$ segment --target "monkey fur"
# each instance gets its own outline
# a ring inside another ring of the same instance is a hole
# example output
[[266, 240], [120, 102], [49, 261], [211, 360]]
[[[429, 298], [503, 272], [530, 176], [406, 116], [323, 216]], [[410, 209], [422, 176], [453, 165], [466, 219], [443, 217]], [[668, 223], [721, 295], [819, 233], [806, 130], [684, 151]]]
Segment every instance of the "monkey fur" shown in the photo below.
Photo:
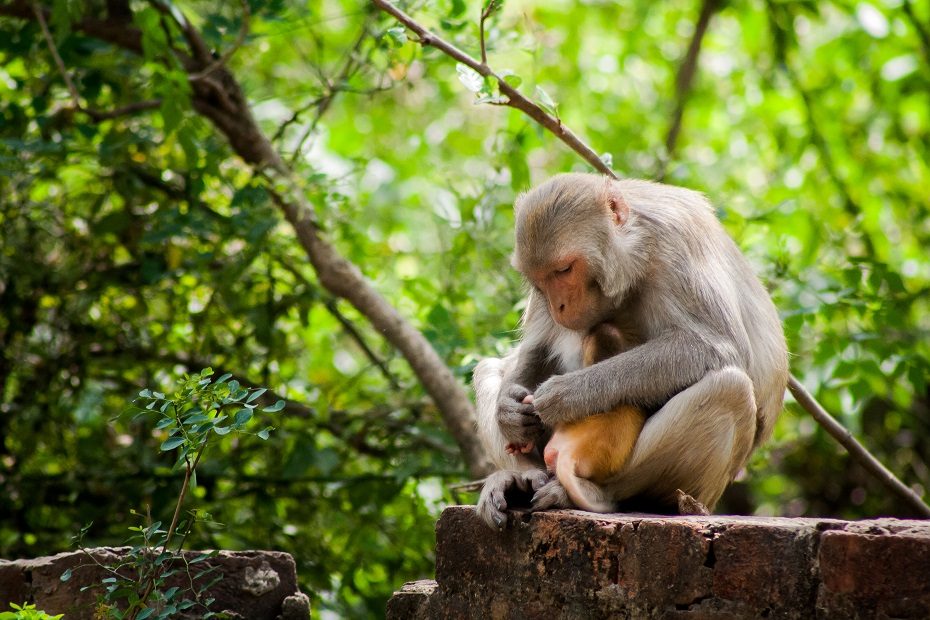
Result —
[[[486, 480], [478, 505], [478, 515], [493, 528], [505, 523], [507, 488], [532, 489], [535, 510], [574, 505], [559, 477], [547, 477], [539, 450], [507, 454], [508, 444], [543, 446], [555, 429], [624, 406], [655, 412], [645, 422], [624, 467], [593, 482], [602, 505], [644, 496], [676, 505], [679, 490], [711, 509], [756, 447], [769, 436], [781, 408], [788, 375], [787, 352], [780, 320], [770, 298], [702, 195], [690, 190], [638, 180], [613, 180], [593, 174], [564, 174], [551, 179], [517, 199], [514, 265], [532, 285], [522, 323], [522, 341], [506, 358], [482, 360], [474, 375], [480, 440], [501, 469]], [[613, 324], [622, 335], [633, 334], [638, 344], [589, 366], [583, 363], [584, 336], [603, 323]]]
[[[549, 471], [554, 472], [575, 506], [593, 512], [609, 512], [615, 509], [615, 504], [605, 497], [600, 487], [623, 469], [645, 422], [645, 413], [639, 408], [629, 405], [621, 405], [610, 411], [592, 415], [583, 419], [556, 427], [544, 450], [544, 461]], [[582, 345], [583, 366], [587, 367], [620, 352], [629, 346], [617, 328], [609, 324], [601, 324], [585, 336]]]

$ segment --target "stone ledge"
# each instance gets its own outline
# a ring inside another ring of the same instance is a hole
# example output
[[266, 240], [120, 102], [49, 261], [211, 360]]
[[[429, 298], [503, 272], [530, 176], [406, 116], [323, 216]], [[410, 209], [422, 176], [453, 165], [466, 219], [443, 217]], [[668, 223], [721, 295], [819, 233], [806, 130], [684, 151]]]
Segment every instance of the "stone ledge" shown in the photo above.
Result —
[[666, 618], [670, 619], [753, 618], [930, 618], [930, 522], [887, 519], [853, 522], [834, 520], [714, 516], [706, 517], [665, 517], [630, 514], [599, 515], [578, 511], [512, 512], [504, 532], [492, 532], [478, 520], [471, 505], [446, 508], [437, 523], [436, 580], [408, 583], [388, 602], [387, 617], [395, 620], [411, 618]]
[[[269, 551], [223, 552], [197, 566], [216, 566], [223, 578], [208, 590], [210, 596], [216, 599], [210, 609], [218, 611], [229, 610], [234, 617], [255, 620], [307, 620], [310, 610], [309, 600], [298, 588], [295, 562], [288, 553]], [[50, 614], [64, 613], [67, 620], [93, 620], [98, 590], [80, 591], [82, 587], [99, 583], [107, 574], [82, 552], [70, 552], [41, 558], [10, 561], [0, 559], [0, 611], [9, 609], [10, 603], [34, 602], [38, 608]], [[128, 548], [96, 548], [87, 550], [95, 560], [105, 564], [114, 563]], [[65, 583], [59, 579], [66, 569], [72, 569], [72, 578]], [[187, 551], [185, 556], [191, 559], [202, 552]], [[178, 575], [178, 583], [173, 585], [183, 586]]]

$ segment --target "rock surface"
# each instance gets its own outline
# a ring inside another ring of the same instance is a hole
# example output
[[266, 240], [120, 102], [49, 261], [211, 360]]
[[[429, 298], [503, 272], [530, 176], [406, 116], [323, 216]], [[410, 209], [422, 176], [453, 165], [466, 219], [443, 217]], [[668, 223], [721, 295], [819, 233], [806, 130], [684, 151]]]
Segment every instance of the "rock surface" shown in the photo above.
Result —
[[[231, 611], [233, 616], [253, 620], [307, 620], [310, 612], [309, 599], [298, 590], [295, 562], [289, 554], [270, 551], [247, 551], [243, 552], [222, 552], [195, 567], [216, 566], [218, 571], [207, 578], [212, 579], [221, 574], [223, 578], [209, 588], [208, 594], [216, 600], [209, 608], [214, 611]], [[117, 548], [88, 549], [93, 559], [83, 552], [73, 552], [32, 559], [9, 561], [0, 559], [0, 611], [9, 609], [10, 603], [34, 602], [38, 608], [50, 614], [64, 613], [66, 620], [92, 620], [100, 590], [96, 588], [81, 592], [82, 587], [99, 583], [107, 575], [93, 560], [112, 565], [126, 550]], [[68, 568], [72, 570], [72, 577], [64, 583], [60, 577]], [[179, 573], [177, 585], [182, 586], [187, 576]], [[185, 552], [190, 561], [200, 552]]]
[[472, 506], [446, 508], [437, 525], [436, 580], [407, 583], [387, 604], [387, 617], [391, 620], [449, 618], [638, 618], [691, 619], [758, 618], [930, 618], [930, 521], [878, 520], [851, 522], [835, 520], [710, 516], [668, 517], [628, 514], [600, 515], [577, 511], [511, 512], [506, 530], [493, 532], [477, 519]]

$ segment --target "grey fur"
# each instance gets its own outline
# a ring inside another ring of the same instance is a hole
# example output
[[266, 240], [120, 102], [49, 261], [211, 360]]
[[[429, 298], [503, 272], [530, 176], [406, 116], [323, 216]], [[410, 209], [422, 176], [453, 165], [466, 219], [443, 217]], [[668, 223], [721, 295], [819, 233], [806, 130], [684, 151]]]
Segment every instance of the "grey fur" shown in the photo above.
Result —
[[[502, 360], [483, 362], [476, 371], [480, 433], [489, 451], [498, 458], [506, 441], [544, 440], [546, 429], [624, 404], [662, 409], [648, 420], [626, 470], [604, 490], [615, 501], [643, 491], [664, 496], [676, 489], [653, 479], [656, 471], [680, 471], [678, 487], [711, 508], [755, 447], [769, 436], [781, 407], [788, 375], [787, 352], [780, 321], [770, 298], [735, 245], [715, 217], [705, 197], [690, 190], [637, 180], [611, 181], [597, 175], [569, 174], [555, 177], [518, 199], [514, 266], [526, 271], [568, 252], [584, 253], [602, 296], [601, 306], [592, 310], [591, 325], [609, 318], [636, 332], [644, 344], [586, 368], [580, 368], [580, 335], [553, 322], [543, 296], [532, 290], [523, 321], [523, 340], [515, 353]], [[533, 410], [544, 425], [513, 425], [513, 395], [524, 393], [513, 385], [534, 393]], [[606, 202], [612, 196], [629, 206], [627, 220], [615, 226]], [[496, 460], [502, 467], [524, 469], [540, 466], [534, 455]]]

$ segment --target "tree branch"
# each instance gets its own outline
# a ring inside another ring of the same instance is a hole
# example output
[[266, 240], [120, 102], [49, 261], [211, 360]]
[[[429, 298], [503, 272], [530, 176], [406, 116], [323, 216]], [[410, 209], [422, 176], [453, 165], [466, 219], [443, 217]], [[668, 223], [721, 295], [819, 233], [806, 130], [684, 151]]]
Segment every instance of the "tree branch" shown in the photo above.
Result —
[[33, 2], [32, 7], [34, 16], [39, 24], [44, 38], [58, 70], [69, 92], [75, 109], [87, 115], [95, 122], [116, 118], [159, 107], [162, 100], [152, 100], [133, 103], [113, 110], [102, 111], [89, 108], [81, 103], [79, 94], [64, 64], [47, 24], [44, 11], [37, 3]]
[[[474, 410], [466, 392], [426, 338], [377, 291], [354, 264], [341, 255], [334, 246], [323, 238], [312, 208], [305, 200], [301, 189], [287, 165], [257, 124], [239, 83], [227, 66], [219, 66], [206, 78], [192, 81], [192, 102], [196, 111], [209, 120], [224, 134], [234, 152], [258, 173], [269, 180], [269, 193], [295, 231], [301, 245], [318, 275], [321, 285], [334, 295], [348, 300], [403, 355], [434, 402], [448, 430], [455, 440], [472, 475], [478, 478], [494, 470], [474, 430]], [[71, 27], [134, 52], [141, 52], [141, 32], [122, 21], [83, 20]], [[191, 56], [181, 59], [188, 73], [196, 73], [211, 65], [212, 58], [202, 36], [183, 15], [154, 0], [153, 5], [178, 23], [190, 48]], [[30, 5], [22, 0], [0, 6], [0, 14], [36, 18]]]
[[563, 125], [559, 119], [549, 114], [539, 106], [524, 96], [499, 76], [486, 64], [477, 60], [428, 30], [387, 0], [372, 0], [375, 6], [394, 17], [406, 27], [417, 35], [419, 43], [424, 46], [432, 46], [448, 56], [469, 67], [485, 77], [490, 77], [497, 82], [500, 92], [507, 97], [506, 105], [522, 111], [543, 127], [552, 133], [589, 163], [595, 169], [609, 176], [616, 178], [614, 173], [591, 148], [569, 129]]
[[701, 5], [699, 16], [695, 26], [695, 30], [676, 78], [676, 103], [665, 141], [666, 151], [660, 162], [655, 178], [660, 181], [664, 179], [668, 165], [674, 156], [682, 124], [684, 111], [697, 71], [697, 64], [703, 40], [712, 17], [722, 6], [722, 0], [704, 0]]
[[[291, 167], [295, 164], [303, 149], [303, 145], [316, 129], [321, 119], [331, 106], [335, 98], [343, 89], [343, 85], [360, 66], [356, 56], [368, 35], [368, 24], [366, 19], [355, 42], [346, 56], [345, 62], [334, 80], [330, 80], [322, 75], [321, 68], [321, 79], [325, 82], [326, 92], [316, 102], [317, 111], [309, 126], [300, 137], [290, 159]], [[278, 133], [282, 133], [286, 124], [281, 127]], [[294, 120], [298, 116], [298, 112], [294, 113]]]
[[[613, 178], [618, 178], [592, 150], [558, 120], [524, 98], [499, 77], [486, 65], [475, 60], [448, 42], [433, 34], [386, 0], [373, 0], [374, 4], [397, 19], [417, 35], [422, 45], [430, 45], [456, 60], [470, 67], [484, 76], [496, 78], [502, 91], [511, 99], [507, 105], [520, 109], [547, 129], [599, 171]], [[788, 386], [800, 405], [807, 411], [837, 439], [855, 459], [859, 461], [894, 493], [902, 497], [922, 513], [930, 516], [930, 508], [912, 491], [902, 483], [860, 444], [856, 443], [857, 448], [839, 439], [835, 432], [842, 427], [832, 417], [833, 426], [823, 415], [829, 416], [822, 407], [803, 387], [794, 376], [790, 376]], [[850, 434], [844, 429], [839, 434]]]
[[922, 498], [909, 487], [904, 484], [860, 443], [855, 438], [850, 431], [844, 427], [821, 406], [797, 379], [791, 376], [788, 383], [788, 389], [802, 408], [809, 412], [815, 420], [861, 464], [884, 485], [900, 497], [920, 515], [930, 518], [930, 506], [923, 502]]

